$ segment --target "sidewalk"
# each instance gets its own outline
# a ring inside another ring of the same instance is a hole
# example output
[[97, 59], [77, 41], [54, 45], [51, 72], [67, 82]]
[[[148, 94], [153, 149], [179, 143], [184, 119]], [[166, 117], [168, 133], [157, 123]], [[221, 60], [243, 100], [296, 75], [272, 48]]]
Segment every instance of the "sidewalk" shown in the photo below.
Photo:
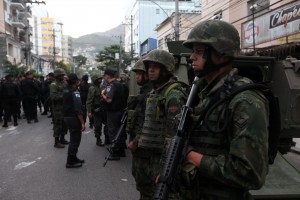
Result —
[[292, 147], [291, 150], [296, 153], [300, 154], [300, 138], [294, 138], [293, 141], [297, 143], [296, 144], [295, 147]]

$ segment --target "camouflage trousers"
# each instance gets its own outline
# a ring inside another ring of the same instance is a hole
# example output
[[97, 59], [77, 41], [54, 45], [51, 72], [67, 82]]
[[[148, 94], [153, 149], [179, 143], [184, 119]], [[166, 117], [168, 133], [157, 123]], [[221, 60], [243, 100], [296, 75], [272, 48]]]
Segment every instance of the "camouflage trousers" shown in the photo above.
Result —
[[[138, 191], [139, 191], [141, 196], [140, 200], [153, 200], [153, 198], [156, 186], [155, 180], [159, 173], [161, 168], [160, 164], [161, 154], [159, 153], [155, 153], [146, 149], [138, 148], [134, 154], [133, 153], [132, 166], [132, 175], [134, 176], [136, 183], [136, 187]], [[168, 199], [176, 200], [180, 197], [176, 194], [170, 193]]]
[[54, 129], [53, 137], [59, 137], [63, 136], [67, 134], [68, 129], [65, 123], [63, 118], [57, 117], [54, 116], [53, 119], [53, 131]]

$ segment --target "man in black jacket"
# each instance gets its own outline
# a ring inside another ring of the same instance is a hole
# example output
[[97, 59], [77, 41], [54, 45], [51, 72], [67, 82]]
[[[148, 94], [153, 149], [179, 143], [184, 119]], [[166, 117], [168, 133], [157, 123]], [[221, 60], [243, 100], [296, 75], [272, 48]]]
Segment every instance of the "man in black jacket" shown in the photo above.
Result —
[[31, 123], [31, 120], [34, 120], [34, 122], [38, 122], [37, 115], [37, 101], [39, 93], [39, 89], [37, 85], [33, 79], [33, 75], [31, 71], [29, 71], [25, 73], [26, 77], [25, 79], [21, 81], [22, 103], [23, 107], [26, 117], [28, 123]]
[[4, 122], [3, 127], [8, 127], [8, 119], [12, 118], [11, 117], [11, 115], [13, 116], [14, 126], [16, 126], [18, 125], [17, 120], [17, 103], [19, 100], [21, 95], [18, 87], [17, 84], [14, 83], [12, 79], [14, 77], [10, 74], [9, 74], [5, 76], [5, 80], [3, 84], [1, 85], [0, 90], [0, 94], [3, 105], [4, 111]]
[[68, 155], [67, 159], [66, 168], [77, 168], [82, 166], [85, 161], [77, 158], [77, 154], [78, 150], [81, 140], [82, 131], [86, 130], [85, 129], [85, 124], [84, 117], [83, 108], [81, 100], [80, 93], [77, 88], [78, 78], [76, 74], [71, 73], [68, 77], [68, 87], [64, 90], [63, 97], [63, 114], [64, 120], [69, 129], [70, 135], [70, 141], [68, 151]]
[[[106, 88], [105, 92], [102, 93], [102, 97], [107, 103], [107, 118], [108, 134], [110, 142], [111, 143], [113, 139], [114, 139], [121, 124], [121, 119], [123, 114], [125, 110], [126, 104], [125, 106], [124, 101], [127, 101], [128, 95], [127, 96], [125, 95], [126, 91], [125, 91], [123, 86], [120, 82], [115, 79], [115, 71], [110, 69], [106, 69], [104, 73], [104, 80], [109, 84]], [[114, 151], [112, 155], [110, 156], [109, 160], [119, 160], [121, 156], [122, 157], [125, 157], [125, 153], [126, 145], [125, 141], [126, 139], [126, 135], [125, 130], [122, 134], [121, 138], [113, 151]]]

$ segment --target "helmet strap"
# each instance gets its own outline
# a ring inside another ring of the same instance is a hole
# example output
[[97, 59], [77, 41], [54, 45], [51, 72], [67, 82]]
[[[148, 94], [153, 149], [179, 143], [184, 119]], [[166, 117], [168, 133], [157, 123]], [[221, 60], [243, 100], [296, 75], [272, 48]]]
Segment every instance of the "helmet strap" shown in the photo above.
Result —
[[136, 83], [140, 86], [142, 86], [148, 82], [148, 81], [149, 80], [144, 77], [147, 76], [146, 72], [143, 71], [142, 74], [142, 79], [140, 83]]
[[200, 78], [205, 76], [211, 73], [216, 71], [220, 68], [225, 66], [229, 64], [231, 61], [230, 59], [227, 61], [223, 63], [219, 64], [214, 64], [211, 58], [212, 51], [213, 51], [211, 47], [207, 46], [206, 48], [205, 46], [205, 50], [203, 54], [203, 58], [206, 59], [205, 65], [201, 71], [194, 71], [196, 76]]
[[161, 68], [159, 77], [157, 80], [153, 80], [149, 81], [153, 84], [153, 86], [156, 88], [162, 85], [168, 81], [173, 75], [165, 69], [166, 68], [162, 66], [161, 65], [160, 70]]

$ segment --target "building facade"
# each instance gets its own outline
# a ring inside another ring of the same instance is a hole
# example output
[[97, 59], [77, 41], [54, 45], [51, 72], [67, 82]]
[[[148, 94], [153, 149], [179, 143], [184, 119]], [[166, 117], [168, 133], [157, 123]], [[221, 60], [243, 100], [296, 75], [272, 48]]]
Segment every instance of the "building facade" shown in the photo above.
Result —
[[[202, 11], [201, 14], [180, 14], [180, 27], [179, 32], [180, 36], [180, 40], [185, 40], [187, 37], [190, 31], [198, 22], [209, 19], [218, 19], [226, 21], [232, 24], [239, 32], [241, 40], [241, 49], [245, 52], [280, 45], [292, 43], [296, 43], [300, 41], [300, 31], [299, 27], [300, 17], [300, 2], [296, 0], [287, 0], [283, 1], [273, 0], [242, 0], [244, 1], [236, 0], [201, 0]], [[163, 49], [167, 49], [166, 43], [169, 39], [173, 32], [171, 20], [174, 24], [174, 15], [170, 19], [165, 21], [156, 28], [157, 34], [158, 48]]]
[[28, 18], [32, 16], [32, 13], [30, 7], [26, 5], [26, 2], [22, 0], [0, 0], [0, 47], [0, 72], [4, 74], [5, 68], [5, 61], [8, 61], [16, 65], [28, 65], [30, 61], [28, 52], [30, 45], [29, 40], [29, 36], [32, 30], [28, 23]]
[[[148, 40], [149, 38], [157, 40], [155, 28], [166, 19], [170, 17], [175, 10], [175, 0], [172, 1], [168, 0], [135, 0], [127, 16], [127, 20], [125, 24], [125, 51], [128, 52], [134, 51], [136, 57], [141, 54], [141, 44]], [[187, 0], [185, 1], [179, 1], [179, 13], [200, 13], [200, 1], [196, 0]], [[174, 38], [174, 33], [170, 37]]]

